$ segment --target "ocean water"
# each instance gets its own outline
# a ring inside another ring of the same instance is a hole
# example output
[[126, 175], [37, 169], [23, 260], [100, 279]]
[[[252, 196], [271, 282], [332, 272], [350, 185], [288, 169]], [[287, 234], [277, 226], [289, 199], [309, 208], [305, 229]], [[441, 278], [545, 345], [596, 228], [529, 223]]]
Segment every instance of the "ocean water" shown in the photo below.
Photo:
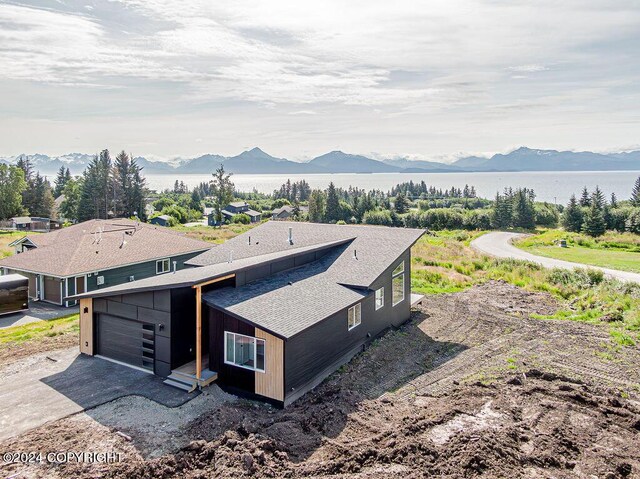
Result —
[[[476, 188], [478, 196], [486, 198], [493, 198], [497, 191], [501, 191], [506, 187], [528, 187], [535, 191], [537, 200], [566, 204], [573, 192], [578, 197], [585, 185], [591, 192], [598, 185], [608, 199], [613, 191], [620, 201], [629, 198], [635, 181], [640, 175], [640, 171], [610, 171], [608, 172], [517, 172], [439, 173], [322, 174], [288, 175], [247, 175], [235, 174], [231, 178], [237, 190], [250, 192], [254, 189], [263, 193], [271, 193], [287, 180], [296, 181], [304, 179], [314, 188], [325, 189], [332, 180], [336, 186], [345, 188], [352, 186], [369, 190], [376, 189], [387, 191], [396, 184], [412, 180], [416, 182], [423, 181], [438, 188], [462, 188], [467, 184]], [[176, 179], [183, 181], [187, 186], [192, 187], [202, 182], [211, 180], [212, 176], [207, 174], [151, 174], [146, 176], [149, 187], [158, 190], [172, 188]]]

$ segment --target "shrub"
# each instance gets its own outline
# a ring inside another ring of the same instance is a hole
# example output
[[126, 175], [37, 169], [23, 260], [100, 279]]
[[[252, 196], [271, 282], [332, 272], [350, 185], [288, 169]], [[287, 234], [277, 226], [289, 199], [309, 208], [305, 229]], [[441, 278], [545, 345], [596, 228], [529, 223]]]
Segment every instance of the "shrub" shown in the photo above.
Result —
[[231, 223], [238, 224], [250, 224], [251, 220], [250, 216], [244, 213], [239, 213], [241, 214], [236, 214], [232, 217], [231, 222]]
[[363, 223], [371, 225], [376, 225], [393, 226], [393, 221], [390, 210], [372, 210], [364, 213], [363, 219]]

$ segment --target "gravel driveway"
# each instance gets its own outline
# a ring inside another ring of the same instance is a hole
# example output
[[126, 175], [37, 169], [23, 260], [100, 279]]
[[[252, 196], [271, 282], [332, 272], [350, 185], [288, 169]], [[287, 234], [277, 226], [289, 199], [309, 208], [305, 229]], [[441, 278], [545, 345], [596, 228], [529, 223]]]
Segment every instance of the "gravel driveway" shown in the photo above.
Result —
[[525, 234], [505, 232], [491, 232], [477, 238], [471, 242], [471, 247], [483, 253], [500, 258], [510, 258], [530, 261], [541, 265], [547, 268], [560, 268], [564, 269], [587, 268], [601, 270], [607, 277], [628, 282], [636, 282], [640, 283], [640, 274], [616, 270], [595, 266], [576, 263], [534, 255], [518, 248], [512, 244], [513, 240], [527, 236]]

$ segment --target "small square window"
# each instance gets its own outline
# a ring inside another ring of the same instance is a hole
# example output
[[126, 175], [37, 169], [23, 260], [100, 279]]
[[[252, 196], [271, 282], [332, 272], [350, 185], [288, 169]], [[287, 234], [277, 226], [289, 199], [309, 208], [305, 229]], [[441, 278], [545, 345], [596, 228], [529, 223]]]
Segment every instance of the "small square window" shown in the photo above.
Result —
[[156, 274], [161, 274], [166, 273], [170, 271], [170, 259], [165, 259], [156, 261]]

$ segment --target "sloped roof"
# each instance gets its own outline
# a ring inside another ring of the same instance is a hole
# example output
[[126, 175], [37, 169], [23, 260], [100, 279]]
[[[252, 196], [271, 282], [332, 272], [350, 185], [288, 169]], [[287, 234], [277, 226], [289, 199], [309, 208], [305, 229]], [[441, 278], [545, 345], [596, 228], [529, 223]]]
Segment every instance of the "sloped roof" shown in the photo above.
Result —
[[38, 248], [0, 260], [0, 266], [8, 268], [57, 276], [68, 276], [106, 270], [121, 266], [188, 253], [196, 253], [210, 249], [214, 245], [187, 237], [179, 233], [165, 228], [124, 219], [92, 220], [43, 234], [26, 236]]
[[354, 304], [367, 295], [369, 291], [350, 288], [340, 284], [339, 271], [332, 267], [342, 254], [351, 249], [348, 243], [337, 247], [318, 260], [301, 267], [274, 275], [238, 288], [231, 287], [212, 291], [204, 295], [203, 299], [207, 304], [253, 323], [259, 327], [284, 338], [289, 338], [330, 316]]
[[[331, 267], [339, 271], [339, 283], [356, 287], [366, 288], [381, 275], [392, 262], [421, 237], [425, 230], [404, 228], [392, 228], [381, 226], [344, 225], [269, 221], [221, 244], [214, 248], [187, 261], [188, 265], [201, 266], [225, 262], [232, 251], [234, 260], [252, 256], [282, 251], [290, 251], [295, 249], [338, 240], [352, 239], [349, 251], [340, 256]], [[289, 227], [292, 232], [293, 244], [289, 244], [288, 239]], [[352, 261], [355, 251], [358, 261]], [[251, 244], [247, 241], [250, 236]]]
[[248, 204], [244, 201], [239, 201], [241, 202], [232, 202], [228, 204], [231, 206], [237, 208], [243, 207], [247, 205]]
[[332, 242], [314, 245], [289, 251], [280, 251], [268, 254], [247, 257], [229, 262], [229, 258], [223, 262], [203, 267], [183, 269], [175, 272], [153, 276], [148, 278], [109, 287], [70, 297], [68, 299], [76, 299], [86, 297], [96, 297], [111, 296], [117, 294], [132, 293], [192, 286], [204, 282], [223, 276], [245, 270], [263, 264], [297, 255], [334, 247], [344, 244], [347, 240], [341, 240]]

